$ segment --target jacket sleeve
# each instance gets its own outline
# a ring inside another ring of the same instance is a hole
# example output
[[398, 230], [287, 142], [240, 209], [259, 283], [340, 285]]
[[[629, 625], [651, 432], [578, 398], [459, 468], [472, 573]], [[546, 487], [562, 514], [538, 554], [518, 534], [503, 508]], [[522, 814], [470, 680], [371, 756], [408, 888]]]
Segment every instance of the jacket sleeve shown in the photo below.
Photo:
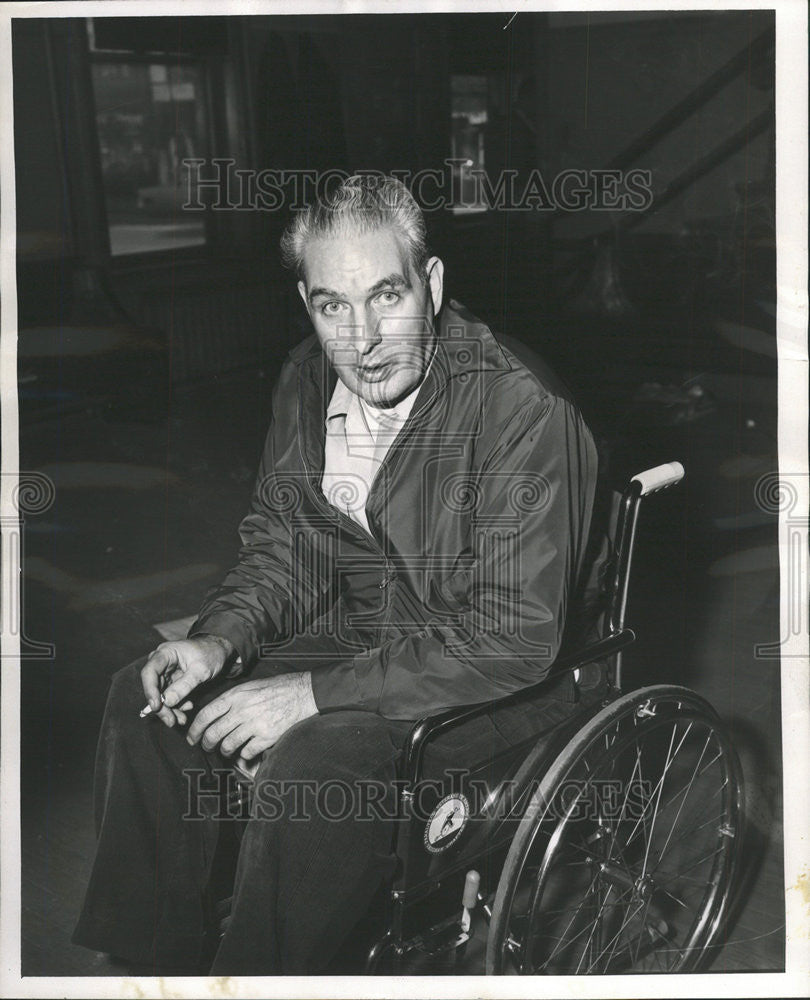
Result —
[[490, 421], [466, 492], [472, 503], [475, 541], [472, 562], [460, 584], [463, 610], [452, 623], [436, 618], [417, 630], [397, 636], [376, 648], [313, 672], [313, 695], [320, 711], [354, 708], [370, 710], [392, 719], [416, 719], [453, 706], [488, 702], [545, 679], [559, 649], [569, 600], [574, 587], [589, 529], [596, 483], [597, 459], [593, 440], [577, 409], [563, 398], [533, 398], [498, 422]]
[[262, 643], [281, 641], [297, 631], [322, 595], [324, 580], [316, 580], [308, 568], [308, 562], [294, 556], [293, 511], [297, 508], [303, 483], [300, 475], [278, 473], [277, 458], [289, 445], [290, 427], [296, 428], [296, 413], [277, 413], [279, 399], [295, 399], [295, 393], [285, 384], [294, 378], [294, 366], [289, 363], [274, 394], [273, 418], [267, 435], [249, 511], [239, 526], [241, 546], [237, 565], [229, 571], [222, 582], [207, 594], [199, 614], [187, 635], [213, 634], [228, 639], [236, 649], [244, 670], [256, 661]]

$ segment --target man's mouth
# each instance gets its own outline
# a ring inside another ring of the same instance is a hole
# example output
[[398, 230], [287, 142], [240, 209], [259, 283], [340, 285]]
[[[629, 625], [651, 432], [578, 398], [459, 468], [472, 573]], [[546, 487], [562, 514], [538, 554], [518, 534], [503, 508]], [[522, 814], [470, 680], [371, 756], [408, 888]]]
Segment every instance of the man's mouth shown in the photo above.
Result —
[[391, 366], [391, 362], [385, 362], [377, 364], [361, 366], [356, 369], [357, 374], [362, 380], [372, 382], [381, 380], [387, 373]]

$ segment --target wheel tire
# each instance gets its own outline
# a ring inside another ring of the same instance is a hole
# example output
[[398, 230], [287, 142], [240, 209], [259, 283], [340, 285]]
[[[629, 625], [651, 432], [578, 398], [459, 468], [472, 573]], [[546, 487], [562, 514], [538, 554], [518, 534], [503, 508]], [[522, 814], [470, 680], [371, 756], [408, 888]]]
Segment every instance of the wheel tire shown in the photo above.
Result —
[[723, 923], [734, 889], [744, 823], [742, 778], [738, 758], [715, 711], [703, 698], [686, 688], [659, 684], [620, 697], [596, 714], [567, 745], [540, 780], [510, 846], [494, 900], [486, 960], [487, 974], [611, 974], [627, 972], [683, 972], [697, 969]]

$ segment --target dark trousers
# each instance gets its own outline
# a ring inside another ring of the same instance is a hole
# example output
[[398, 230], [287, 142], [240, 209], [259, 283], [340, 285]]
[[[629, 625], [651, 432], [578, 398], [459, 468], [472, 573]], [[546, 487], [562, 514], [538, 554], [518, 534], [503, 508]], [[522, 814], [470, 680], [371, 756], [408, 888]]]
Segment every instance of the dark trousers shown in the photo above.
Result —
[[[312, 717], [291, 728], [265, 755], [255, 780], [249, 819], [244, 823], [233, 890], [232, 915], [209, 970], [216, 974], [300, 974], [321, 972], [369, 906], [378, 887], [394, 872], [395, 780], [401, 748], [413, 723], [387, 720], [370, 712], [340, 711]], [[97, 853], [81, 915], [72, 941], [148, 967], [153, 972], [198, 972], [211, 908], [210, 883], [216, 846], [230, 815], [217, 791], [230, 764], [221, 756], [187, 744], [182, 728], [167, 729], [157, 718], [138, 718], [144, 701], [140, 678], [143, 659], [114, 674], [99, 741], [95, 782]], [[538, 731], [538, 702], [530, 710], [513, 708], [499, 724], [496, 713], [460, 727], [445, 748], [451, 763], [488, 757]], [[551, 699], [540, 705], [547, 724], [565, 720], [575, 708], [570, 699]], [[223, 682], [207, 693], [206, 700], [238, 681]], [[375, 808], [356, 807], [372, 796]]]

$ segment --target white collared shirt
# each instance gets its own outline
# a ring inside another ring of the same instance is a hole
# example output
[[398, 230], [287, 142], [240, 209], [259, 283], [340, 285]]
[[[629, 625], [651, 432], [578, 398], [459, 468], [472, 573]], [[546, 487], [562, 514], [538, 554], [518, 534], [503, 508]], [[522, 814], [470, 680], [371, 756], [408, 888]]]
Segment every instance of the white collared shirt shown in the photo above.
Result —
[[327, 408], [324, 469], [321, 486], [322, 493], [328, 502], [345, 513], [371, 534], [365, 512], [366, 501], [375, 476], [411, 411], [422, 383], [392, 408], [381, 409], [372, 406], [352, 391], [339, 379]]

